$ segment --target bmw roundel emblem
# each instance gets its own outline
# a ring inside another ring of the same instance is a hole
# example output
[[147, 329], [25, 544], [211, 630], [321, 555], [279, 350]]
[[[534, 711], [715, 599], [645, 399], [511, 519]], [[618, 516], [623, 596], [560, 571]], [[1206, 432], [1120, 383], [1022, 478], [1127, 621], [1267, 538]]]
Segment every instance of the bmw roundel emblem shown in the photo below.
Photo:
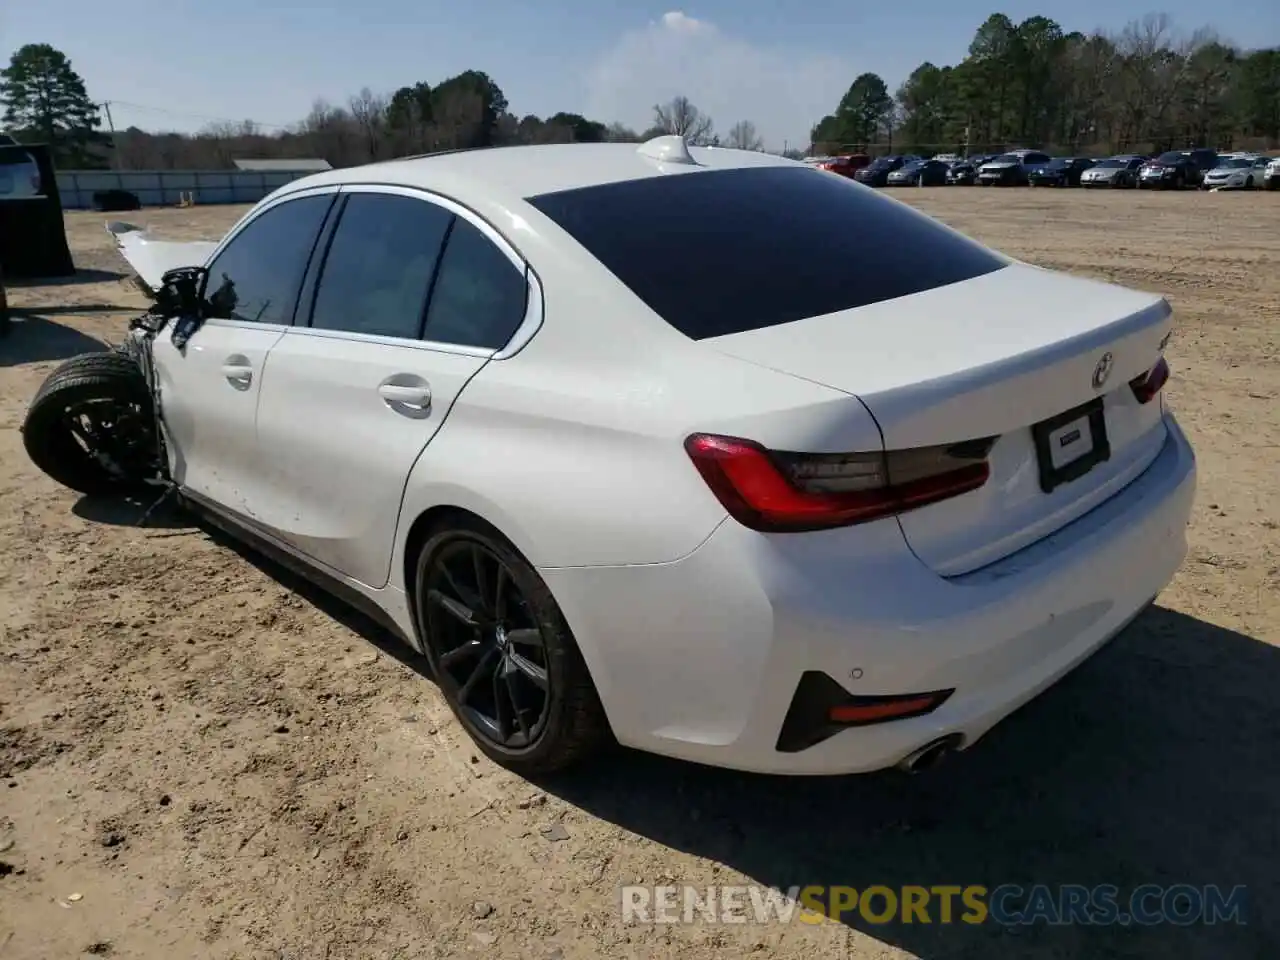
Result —
[[1112, 353], [1108, 351], [1102, 355], [1095, 368], [1092, 379], [1092, 384], [1095, 389], [1099, 389], [1105, 384], [1109, 377], [1111, 372], [1114, 360]]

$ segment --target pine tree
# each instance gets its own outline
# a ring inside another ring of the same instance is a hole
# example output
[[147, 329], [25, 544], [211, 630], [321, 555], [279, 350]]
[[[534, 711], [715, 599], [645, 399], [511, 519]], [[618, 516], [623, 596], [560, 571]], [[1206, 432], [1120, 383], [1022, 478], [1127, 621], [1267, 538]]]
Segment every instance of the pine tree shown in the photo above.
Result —
[[64, 53], [47, 44], [27, 44], [14, 53], [9, 66], [0, 72], [0, 102], [4, 107], [4, 118], [10, 132], [21, 140], [48, 144], [56, 165], [66, 168], [90, 168], [104, 166], [101, 148], [109, 144], [111, 140], [99, 131], [100, 119], [97, 106], [89, 99], [83, 79], [75, 72]]

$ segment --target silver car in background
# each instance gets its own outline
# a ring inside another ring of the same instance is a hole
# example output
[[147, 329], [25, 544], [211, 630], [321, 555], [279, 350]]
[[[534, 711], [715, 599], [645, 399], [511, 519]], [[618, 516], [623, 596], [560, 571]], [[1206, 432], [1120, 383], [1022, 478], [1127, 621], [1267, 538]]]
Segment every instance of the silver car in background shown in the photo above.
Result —
[[1081, 175], [1080, 186], [1085, 187], [1132, 188], [1137, 184], [1138, 171], [1144, 161], [1143, 157], [1132, 155], [1120, 155], [1101, 160]]
[[1252, 189], [1263, 185], [1269, 158], [1261, 155], [1236, 155], [1222, 158], [1217, 166], [1206, 172], [1200, 186], [1200, 190], [1221, 189]]
[[[0, 200], [18, 200], [39, 198], [43, 196], [41, 172], [34, 158], [27, 151], [5, 150], [0, 152]], [[20, 146], [13, 138], [0, 134], [0, 147], [11, 147]]]

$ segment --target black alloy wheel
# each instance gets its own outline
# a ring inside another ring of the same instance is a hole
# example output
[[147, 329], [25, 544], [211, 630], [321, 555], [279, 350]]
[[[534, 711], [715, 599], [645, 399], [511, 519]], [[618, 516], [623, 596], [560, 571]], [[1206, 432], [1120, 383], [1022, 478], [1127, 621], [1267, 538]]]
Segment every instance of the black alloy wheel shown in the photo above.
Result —
[[95, 495], [123, 493], [140, 488], [163, 473], [150, 390], [138, 364], [126, 354], [114, 350], [88, 354], [66, 360], [49, 375], [31, 402], [22, 426], [24, 448], [34, 464], [58, 483], [84, 494]]
[[502, 560], [477, 541], [459, 539], [440, 549], [427, 582], [428, 629], [435, 643], [436, 660], [443, 681], [448, 682], [471, 723], [496, 744], [508, 749], [528, 748], [544, 730], [553, 696], [545, 639], [525, 599]]
[[553, 597], [534, 569], [509, 543], [480, 523], [464, 523], [433, 535], [422, 550], [418, 564], [416, 603], [424, 647], [442, 693], [473, 740], [494, 761], [526, 776], [564, 769], [591, 754], [609, 738], [609, 728], [588, 670]]

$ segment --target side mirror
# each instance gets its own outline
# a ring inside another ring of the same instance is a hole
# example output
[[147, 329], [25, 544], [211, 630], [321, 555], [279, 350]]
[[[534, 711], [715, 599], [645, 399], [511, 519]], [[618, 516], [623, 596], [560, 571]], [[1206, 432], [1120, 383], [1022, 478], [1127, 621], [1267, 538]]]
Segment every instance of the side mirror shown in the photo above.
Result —
[[208, 272], [202, 267], [184, 267], [167, 271], [163, 276], [160, 288], [157, 292], [155, 309], [163, 315], [170, 318], [185, 317], [199, 317], [201, 313], [202, 296]]

